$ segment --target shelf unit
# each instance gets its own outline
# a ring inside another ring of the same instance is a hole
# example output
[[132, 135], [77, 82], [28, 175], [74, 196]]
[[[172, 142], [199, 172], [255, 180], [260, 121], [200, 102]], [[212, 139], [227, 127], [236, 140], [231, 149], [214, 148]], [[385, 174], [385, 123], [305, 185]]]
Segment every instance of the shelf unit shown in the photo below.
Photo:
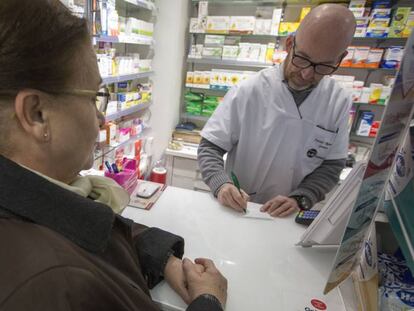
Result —
[[[107, 43], [117, 50], [120, 55], [124, 55], [132, 53], [137, 53], [147, 59], [152, 58], [153, 54], [153, 47], [155, 43], [153, 39], [145, 36], [128, 36], [124, 35], [116, 36], [110, 36], [97, 34], [92, 37], [93, 44], [95, 45], [101, 42]], [[156, 13], [157, 9], [154, 3], [146, 0], [116, 0], [116, 9], [121, 17], [133, 17], [155, 23]], [[155, 74], [152, 70], [150, 71], [102, 77], [102, 84], [107, 85], [124, 82], [131, 81], [135, 84], [140, 80], [149, 80]], [[122, 121], [136, 114], [144, 114], [153, 103], [150, 101], [144, 102], [127, 109], [110, 114], [105, 117], [105, 122], [117, 122]], [[134, 136], [122, 143], [116, 146], [98, 146], [95, 152], [95, 159], [103, 162], [105, 157], [117, 149], [133, 143], [137, 140], [144, 138], [143, 134], [148, 129], [144, 129], [144, 132], [139, 135]], [[99, 12], [92, 10], [94, 1], [98, 2], [100, 0], [86, 0], [86, 14], [89, 20], [93, 23], [93, 16]], [[91, 29], [95, 29], [93, 26]]]
[[[209, 15], [254, 15], [257, 6], [265, 6], [275, 8], [283, 8], [284, 14], [290, 6], [296, 10], [302, 6], [314, 6], [323, 3], [342, 3], [349, 4], [349, 0], [280, 0], [209, 0]], [[271, 64], [256, 62], [246, 62], [234, 60], [227, 60], [211, 58], [197, 58], [187, 57], [187, 71], [208, 71], [212, 69], [224, 69], [256, 71], [273, 66]], [[270, 42], [275, 43], [276, 47], [282, 46], [288, 36], [254, 34], [212, 33], [191, 32], [189, 35], [189, 42], [188, 53], [192, 44], [203, 44], [204, 37], [207, 35], [219, 35], [240, 37], [242, 42], [259, 42], [262, 44]], [[380, 83], [385, 75], [395, 75], [397, 70], [384, 68], [364, 68], [342, 67], [338, 69], [337, 74], [356, 76], [356, 80], [365, 81], [366, 87], [371, 83]], [[360, 45], [369, 46], [375, 48], [384, 48], [397, 45], [402, 46], [406, 44], [407, 38], [383, 38], [355, 37], [351, 45], [362, 46]], [[196, 86], [190, 86], [183, 83], [183, 92], [190, 91], [212, 95], [224, 96], [229, 89], [219, 89]], [[185, 102], [183, 97], [180, 114], [182, 121], [191, 121], [202, 127], [209, 117], [195, 116], [186, 112]], [[360, 109], [373, 109], [378, 116], [382, 114], [384, 105], [372, 105], [361, 103], [353, 103], [357, 114]], [[192, 0], [193, 9], [192, 12], [192, 17], [197, 17], [197, 5], [202, 0]], [[404, 0], [398, 0], [395, 6], [413, 6], [411, 3]], [[363, 140], [366, 143], [365, 137], [358, 137], [351, 134], [351, 139], [357, 141]], [[284, 18], [289, 22], [289, 18], [285, 13]]]
[[144, 110], [148, 108], [152, 103], [153, 102], [150, 101], [146, 102], [140, 103], [127, 109], [116, 112], [106, 116], [105, 119], [106, 122], [110, 122], [113, 121], [118, 120], [124, 117], [129, 116], [136, 113]]
[[198, 121], [207, 122], [209, 118], [210, 117], [204, 116], [193, 115], [188, 113], [184, 113], [183, 116], [183, 118], [189, 120], [194, 121]]

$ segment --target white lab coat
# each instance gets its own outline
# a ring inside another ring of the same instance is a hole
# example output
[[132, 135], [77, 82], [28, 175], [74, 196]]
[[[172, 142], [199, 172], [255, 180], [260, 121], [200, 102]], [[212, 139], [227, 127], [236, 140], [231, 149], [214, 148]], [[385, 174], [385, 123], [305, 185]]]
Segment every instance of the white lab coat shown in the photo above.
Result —
[[294, 99], [283, 80], [283, 65], [263, 70], [230, 90], [203, 129], [201, 136], [227, 151], [226, 172], [234, 171], [238, 177], [242, 188], [248, 193], [258, 193], [251, 198], [253, 202], [264, 203], [277, 195], [289, 195], [307, 175], [314, 171], [326, 159], [346, 159], [348, 147], [348, 122], [351, 96], [330, 77], [324, 77], [298, 109]]

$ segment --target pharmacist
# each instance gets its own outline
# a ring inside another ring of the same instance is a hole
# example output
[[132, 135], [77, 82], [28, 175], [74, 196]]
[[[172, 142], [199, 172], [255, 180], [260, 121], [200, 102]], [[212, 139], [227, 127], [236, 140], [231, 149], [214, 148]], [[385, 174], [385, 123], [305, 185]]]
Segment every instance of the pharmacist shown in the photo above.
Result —
[[[241, 212], [246, 208], [248, 200], [263, 204], [261, 210], [275, 217], [283, 217], [302, 209], [308, 209], [317, 202], [323, 199], [325, 194], [335, 186], [346, 161], [349, 137], [347, 128], [351, 98], [329, 75], [335, 72], [346, 53], [346, 49], [351, 42], [355, 31], [355, 20], [353, 14], [345, 7], [333, 4], [326, 4], [314, 8], [303, 20], [295, 36], [287, 37], [286, 46], [288, 56], [282, 65], [266, 69], [231, 89], [201, 132], [202, 139], [198, 152], [198, 160], [204, 181], [222, 204]], [[242, 191], [238, 190], [230, 177], [232, 171], [237, 176]], [[223, 158], [224, 153], [228, 153], [225, 168]]]

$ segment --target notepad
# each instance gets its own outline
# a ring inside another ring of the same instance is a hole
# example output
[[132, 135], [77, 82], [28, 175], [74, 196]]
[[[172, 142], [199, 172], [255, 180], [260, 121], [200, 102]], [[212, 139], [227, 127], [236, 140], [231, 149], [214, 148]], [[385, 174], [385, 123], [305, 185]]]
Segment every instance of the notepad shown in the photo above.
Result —
[[243, 214], [242, 217], [246, 218], [250, 218], [268, 220], [274, 220], [274, 218], [267, 213], [261, 212], [260, 209], [262, 205], [255, 204], [250, 202], [248, 202], [247, 205], [247, 210], [246, 214]]

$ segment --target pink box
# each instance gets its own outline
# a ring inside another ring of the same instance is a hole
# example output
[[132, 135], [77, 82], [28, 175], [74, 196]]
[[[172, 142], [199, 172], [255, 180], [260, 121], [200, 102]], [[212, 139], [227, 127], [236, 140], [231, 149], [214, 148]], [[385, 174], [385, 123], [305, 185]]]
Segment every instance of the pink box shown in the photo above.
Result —
[[121, 172], [117, 173], [111, 173], [107, 171], [105, 171], [105, 176], [113, 179], [121, 186], [130, 194], [132, 193], [135, 188], [137, 184], [138, 176], [137, 164], [135, 159], [128, 159], [124, 158], [123, 163], [123, 169]]

